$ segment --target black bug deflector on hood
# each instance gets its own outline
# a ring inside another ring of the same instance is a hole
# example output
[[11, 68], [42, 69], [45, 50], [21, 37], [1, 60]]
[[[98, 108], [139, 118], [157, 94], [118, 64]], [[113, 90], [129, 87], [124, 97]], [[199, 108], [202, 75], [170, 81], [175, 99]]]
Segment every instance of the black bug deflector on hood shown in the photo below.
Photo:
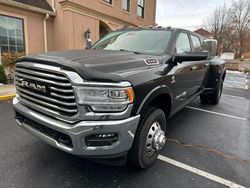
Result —
[[146, 64], [144, 60], [149, 59], [156, 58], [161, 63], [162, 61], [160, 56], [153, 56], [149, 55], [135, 54], [132, 52], [126, 52], [106, 50], [69, 50], [71, 51], [66, 51], [50, 52], [42, 54], [36, 55], [32, 55], [19, 58], [17, 62], [26, 61], [37, 62], [47, 64], [54, 64], [66, 69], [72, 70], [78, 73], [83, 79], [97, 81], [109, 81], [118, 82], [123, 80], [124, 73], [133, 71], [137, 69], [146, 69], [150, 66]]

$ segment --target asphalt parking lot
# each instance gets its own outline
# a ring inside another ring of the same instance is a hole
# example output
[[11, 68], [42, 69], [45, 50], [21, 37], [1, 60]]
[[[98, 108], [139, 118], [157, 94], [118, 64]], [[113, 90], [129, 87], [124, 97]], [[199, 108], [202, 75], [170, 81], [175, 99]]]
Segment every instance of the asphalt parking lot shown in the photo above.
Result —
[[191, 103], [168, 121], [167, 143], [158, 160], [150, 169], [143, 171], [136, 170], [130, 166], [115, 167], [99, 164], [67, 154], [48, 145], [35, 138], [17, 126], [13, 118], [12, 106], [10, 102], [0, 102], [0, 187], [116, 187], [183, 187], [187, 188], [192, 187], [250, 187], [250, 94], [249, 89], [250, 75], [237, 73], [228, 73], [224, 86], [224, 90], [220, 104], [216, 106], [201, 105], [198, 99]]

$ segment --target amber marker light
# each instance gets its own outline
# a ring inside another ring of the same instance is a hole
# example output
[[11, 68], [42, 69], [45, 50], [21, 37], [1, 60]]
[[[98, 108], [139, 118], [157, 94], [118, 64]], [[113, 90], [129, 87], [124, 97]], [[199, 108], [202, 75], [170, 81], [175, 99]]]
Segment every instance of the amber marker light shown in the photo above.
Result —
[[132, 87], [128, 87], [130, 88], [126, 88], [126, 92], [128, 97], [129, 102], [132, 103], [134, 100], [134, 92]]

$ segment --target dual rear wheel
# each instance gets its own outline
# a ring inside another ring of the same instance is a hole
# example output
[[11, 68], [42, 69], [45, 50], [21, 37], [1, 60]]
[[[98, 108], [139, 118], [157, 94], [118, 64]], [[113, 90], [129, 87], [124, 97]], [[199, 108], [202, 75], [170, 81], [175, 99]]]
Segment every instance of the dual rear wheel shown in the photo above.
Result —
[[214, 91], [212, 92], [214, 93], [208, 94], [201, 94], [200, 97], [201, 103], [206, 104], [212, 104], [217, 105], [219, 103], [221, 96], [223, 88], [223, 79], [221, 79], [219, 83], [217, 85]]

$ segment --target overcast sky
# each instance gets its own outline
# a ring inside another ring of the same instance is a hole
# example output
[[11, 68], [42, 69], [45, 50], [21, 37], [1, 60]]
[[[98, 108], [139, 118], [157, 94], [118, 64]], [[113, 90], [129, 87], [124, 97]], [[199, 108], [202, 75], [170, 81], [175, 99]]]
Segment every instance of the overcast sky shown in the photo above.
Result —
[[213, 11], [216, 7], [224, 4], [225, 2], [228, 6], [229, 5], [231, 4], [231, 0], [157, 0], [156, 22], [158, 25], [165, 26], [179, 27], [188, 29], [193, 30], [203, 27], [203, 20], [205, 20]]

